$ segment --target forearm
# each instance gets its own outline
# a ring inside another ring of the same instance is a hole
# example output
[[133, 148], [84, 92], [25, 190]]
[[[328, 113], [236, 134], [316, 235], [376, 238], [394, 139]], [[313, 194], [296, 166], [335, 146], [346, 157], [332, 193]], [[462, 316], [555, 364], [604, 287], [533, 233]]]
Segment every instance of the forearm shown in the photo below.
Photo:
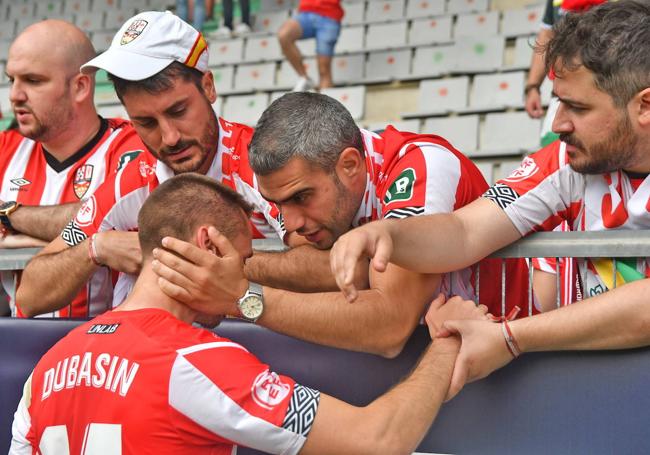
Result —
[[[545, 78], [546, 74], [545, 69], [544, 56], [543, 52], [539, 52], [539, 49], [535, 48], [532, 55], [530, 68], [528, 74], [526, 85], [541, 85]], [[551, 37], [552, 33], [551, 29], [541, 29], [536, 38], [536, 44], [539, 46], [545, 46]]]
[[[255, 251], [254, 255], [246, 261], [245, 270], [246, 275], [249, 280], [270, 287], [305, 293], [312, 292], [339, 291], [330, 268], [329, 255], [329, 250], [320, 250], [308, 245], [303, 245], [281, 252], [265, 252]], [[356, 268], [355, 283], [358, 289], [368, 289], [368, 271], [367, 260], [363, 259], [364, 263]]]
[[81, 202], [76, 202], [67, 204], [44, 206], [22, 206], [10, 215], [10, 221], [15, 230], [17, 231], [39, 239], [50, 241], [56, 238], [61, 232], [66, 225], [75, 215], [81, 206]]
[[[430, 427], [442, 404], [448, 390], [455, 360], [460, 346], [458, 339], [453, 337], [448, 339], [437, 339], [428, 348], [413, 372], [408, 378], [393, 389], [364, 408], [366, 414], [365, 419], [372, 431], [368, 436], [375, 439], [384, 453], [413, 453]], [[369, 440], [364, 438], [360, 436], [360, 440]]]
[[98, 266], [92, 263], [88, 255], [87, 240], [76, 246], [55, 253], [38, 255], [31, 260], [23, 272], [21, 281], [16, 293], [16, 301], [25, 315], [32, 316], [61, 309], [70, 303], [78, 292], [89, 279]]
[[511, 323], [514, 335], [523, 351], [621, 349], [650, 345], [650, 283], [650, 279], [644, 279], [550, 312], [518, 320]]
[[424, 307], [424, 303], [416, 305], [407, 298], [390, 300], [388, 296], [376, 290], [362, 291], [358, 300], [353, 304], [348, 303], [340, 293], [336, 292], [301, 294], [268, 288], [264, 288], [265, 306], [264, 312], [258, 323], [275, 331], [315, 343], [346, 349], [377, 354], [389, 357], [397, 355], [418, 323]]

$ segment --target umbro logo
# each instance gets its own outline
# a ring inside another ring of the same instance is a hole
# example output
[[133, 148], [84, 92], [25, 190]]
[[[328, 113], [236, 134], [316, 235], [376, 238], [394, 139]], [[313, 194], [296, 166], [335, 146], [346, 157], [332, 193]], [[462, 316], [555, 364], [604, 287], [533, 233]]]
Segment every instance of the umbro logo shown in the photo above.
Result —
[[11, 187], [10, 190], [15, 191], [25, 191], [28, 189], [23, 187], [28, 185], [32, 183], [28, 180], [23, 178], [14, 178], [16, 179], [11, 179], [10, 182], [16, 187]]

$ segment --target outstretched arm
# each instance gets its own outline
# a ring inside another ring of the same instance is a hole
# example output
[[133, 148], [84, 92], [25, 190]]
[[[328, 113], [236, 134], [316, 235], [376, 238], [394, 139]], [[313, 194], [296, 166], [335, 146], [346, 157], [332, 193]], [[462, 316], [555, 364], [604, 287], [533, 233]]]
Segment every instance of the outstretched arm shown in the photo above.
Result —
[[69, 221], [77, 212], [81, 206], [81, 202], [75, 202], [60, 205], [40, 206], [21, 206], [9, 216], [10, 221], [15, 230], [20, 233], [39, 239], [47, 241], [51, 241], [59, 235]]
[[439, 410], [447, 391], [455, 357], [458, 349], [458, 340], [442, 340], [438, 339], [428, 348], [415, 369], [407, 379], [368, 405], [361, 408], [352, 406], [322, 393], [320, 402], [312, 428], [302, 449], [301, 454], [376, 454], [380, 453], [393, 454], [409, 454], [414, 451], [428, 430]]
[[476, 262], [496, 250], [520, 238], [520, 234], [502, 209], [493, 202], [484, 198], [480, 198], [470, 204], [452, 213], [412, 217], [400, 220], [385, 220], [368, 223], [341, 236], [332, 248], [330, 257], [332, 270], [338, 285], [349, 300], [355, 300], [357, 293], [353, 279], [357, 262], [363, 257], [372, 257], [372, 267], [379, 271], [385, 270], [389, 262], [411, 270], [423, 273], [442, 273], [452, 270], [459, 270]]
[[[644, 279], [615, 289], [591, 298], [549, 312], [510, 322], [509, 326], [522, 352], [564, 350], [624, 349], [650, 345], [650, 303], [647, 297], [650, 293], [650, 279]], [[450, 389], [451, 397], [459, 390], [465, 381], [469, 382], [482, 378], [511, 361], [512, 356], [507, 349], [501, 325], [489, 322], [473, 321], [448, 321], [443, 324], [444, 329], [441, 335], [458, 334], [462, 337], [462, 346], [456, 365]]]

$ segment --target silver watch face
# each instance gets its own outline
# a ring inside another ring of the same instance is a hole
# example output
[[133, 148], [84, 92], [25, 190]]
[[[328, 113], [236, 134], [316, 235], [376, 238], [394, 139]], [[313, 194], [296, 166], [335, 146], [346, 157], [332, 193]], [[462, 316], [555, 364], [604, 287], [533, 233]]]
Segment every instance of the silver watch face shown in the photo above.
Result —
[[246, 297], [240, 301], [239, 306], [241, 312], [244, 317], [248, 319], [255, 320], [260, 317], [263, 311], [263, 301], [261, 297], [253, 294]]

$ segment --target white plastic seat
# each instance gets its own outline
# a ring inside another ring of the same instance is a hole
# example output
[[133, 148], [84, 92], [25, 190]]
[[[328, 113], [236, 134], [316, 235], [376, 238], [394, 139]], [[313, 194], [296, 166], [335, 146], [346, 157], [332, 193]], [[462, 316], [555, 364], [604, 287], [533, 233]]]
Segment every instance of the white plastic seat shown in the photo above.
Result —
[[36, 3], [36, 7], [34, 17], [41, 19], [44, 18], [52, 18], [61, 17], [63, 10], [63, 1], [46, 1]]
[[117, 30], [131, 17], [135, 14], [135, 8], [130, 7], [128, 8], [113, 9], [106, 11], [105, 24], [105, 28], [111, 30]]
[[234, 66], [229, 65], [210, 69], [212, 70], [216, 89], [218, 95], [224, 95], [233, 92]]
[[455, 68], [457, 56], [453, 45], [446, 45], [444, 46], [418, 47], [415, 51], [412, 68], [411, 76], [415, 78], [423, 78], [448, 74]]
[[[93, 0], [92, 4], [92, 8], [94, 12], [101, 11], [111, 11], [119, 9], [120, 7], [117, 0]], [[129, 8], [128, 2], [122, 2], [121, 7], [126, 9]], [[130, 17], [132, 16], [128, 16], [127, 19]]]
[[382, 22], [402, 20], [404, 18], [405, 2], [404, 0], [371, 0], [367, 2], [365, 16], [365, 20], [367, 23], [378, 22]]
[[104, 30], [104, 12], [101, 11], [97, 12], [80, 12], [76, 13], [75, 18], [75, 25], [81, 29], [86, 32], [99, 31]]
[[534, 51], [533, 47], [535, 44], [535, 36], [530, 35], [526, 36], [520, 36], [516, 38], [514, 49], [513, 58], [509, 68], [514, 69], [529, 69]]
[[267, 93], [259, 93], [250, 95], [235, 95], [229, 96], [225, 99], [223, 107], [223, 117], [230, 121], [254, 126], [267, 106], [269, 97]]
[[365, 70], [365, 80], [371, 82], [376, 80], [389, 79], [406, 79], [410, 74], [411, 49], [403, 49], [402, 50], [369, 52]]
[[519, 108], [523, 107], [523, 95], [526, 73], [522, 71], [516, 72], [476, 75], [473, 80], [470, 96], [469, 109], [504, 109], [510, 107], [514, 107]]
[[474, 12], [480, 12], [487, 11], [489, 7], [489, 0], [448, 0], [447, 5], [447, 13], [457, 14], [461, 13]]
[[209, 43], [209, 61], [211, 65], [219, 65], [237, 63], [241, 62], [243, 57], [243, 52], [244, 40], [240, 38], [239, 39], [235, 39]]
[[349, 86], [351, 87], [330, 88], [324, 89], [320, 92], [341, 102], [348, 110], [354, 120], [359, 120], [363, 117], [365, 109], [365, 102], [366, 86]]
[[91, 0], [67, 0], [64, 4], [63, 10], [64, 14], [74, 14], [85, 13], [90, 11], [90, 6]]
[[467, 155], [471, 154], [477, 149], [478, 141], [479, 115], [466, 115], [464, 116], [425, 118], [423, 126], [422, 132], [441, 136], [451, 143], [454, 148]]
[[486, 115], [482, 131], [481, 130], [479, 154], [500, 155], [518, 154], [526, 151], [533, 151], [537, 149], [539, 145], [539, 137], [541, 125], [541, 119], [531, 119], [525, 111], [521, 112], [491, 113]]
[[342, 21], [343, 26], [351, 25], [360, 24], [364, 22], [365, 14], [365, 9], [366, 1], [356, 1], [358, 2], [345, 3], [343, 6], [345, 14]]
[[2, 85], [4, 86], [0, 86], [0, 108], [2, 113], [8, 113], [12, 111], [10, 100], [10, 92], [11, 88], [7, 85]]
[[118, 118], [129, 119], [128, 114], [126, 110], [122, 104], [115, 104], [111, 105], [98, 106], [97, 109], [98, 114], [105, 118]]
[[447, 43], [452, 42], [452, 16], [443, 16], [439, 17], [414, 19], [409, 30], [408, 41], [409, 45], [429, 45], [437, 43]]
[[92, 36], [91, 41], [96, 51], [99, 52], [107, 50], [109, 48], [115, 34], [115, 31], [96, 31], [92, 32]]
[[352, 55], [341, 55], [333, 57], [332, 66], [332, 74], [334, 84], [355, 83], [359, 83], [364, 77], [365, 54], [354, 54]]
[[456, 40], [455, 47], [457, 58], [454, 69], [455, 72], [464, 73], [492, 72], [501, 68], [504, 60], [505, 40], [502, 36], [491, 36], [489, 37], [461, 37]]
[[13, 0], [9, 5], [8, 15], [6, 16], [8, 20], [13, 20], [28, 19], [35, 20], [35, 3], [30, 1]]
[[420, 18], [445, 14], [445, 0], [408, 0], [406, 11], [406, 18]]
[[252, 36], [247, 38], [244, 50], [244, 59], [246, 62], [269, 61], [283, 60], [283, 56], [281, 48], [276, 36], [272, 36], [254, 37]]
[[234, 80], [234, 90], [260, 90], [274, 88], [275, 80], [276, 65], [275, 61], [270, 63], [252, 64], [242, 65], [238, 65], [235, 71]]
[[502, 14], [501, 27], [501, 34], [507, 37], [535, 34], [539, 29], [544, 9], [544, 5], [537, 5], [530, 7], [504, 10]]
[[260, 11], [266, 12], [273, 11], [284, 11], [293, 9], [296, 6], [297, 2], [293, 0], [264, 0], [260, 2]]
[[365, 28], [362, 26], [354, 26], [350, 27], [343, 27], [342, 29], [335, 47], [335, 53], [338, 54], [345, 53], [360, 52], [364, 50], [364, 44]]
[[378, 50], [399, 48], [405, 46], [407, 42], [407, 30], [408, 26], [407, 21], [376, 24], [369, 24], [365, 41], [367, 50]]
[[315, 38], [308, 39], [304, 39], [296, 41], [296, 44], [300, 51], [303, 57], [312, 57], [316, 55], [316, 45]]
[[368, 124], [366, 128], [371, 131], [380, 131], [385, 129], [389, 125], [391, 125], [399, 131], [416, 133], [420, 133], [420, 120], [413, 119], [411, 120], [399, 120], [395, 121], [375, 122]]
[[[298, 80], [298, 75], [288, 61], [283, 61], [280, 66], [280, 69], [277, 76], [276, 88], [286, 89], [288, 90], [293, 88]], [[307, 74], [314, 82], [318, 84], [319, 76], [317, 64], [315, 58], [309, 58], [303, 60]]]
[[480, 36], [488, 36], [498, 34], [499, 16], [499, 11], [492, 11], [488, 12], [458, 14], [454, 32], [454, 37], [471, 36], [475, 37]]
[[276, 34], [285, 21], [289, 18], [289, 10], [280, 10], [278, 11], [274, 11], [260, 12], [256, 14], [253, 24], [253, 30], [257, 32], [264, 32], [272, 34]]
[[468, 76], [457, 77], [444, 79], [424, 80], [420, 82], [418, 94], [418, 111], [411, 113], [406, 113], [402, 114], [402, 118], [412, 118], [425, 117], [437, 115], [443, 115], [457, 110], [466, 108], [468, 100], [469, 80]]

